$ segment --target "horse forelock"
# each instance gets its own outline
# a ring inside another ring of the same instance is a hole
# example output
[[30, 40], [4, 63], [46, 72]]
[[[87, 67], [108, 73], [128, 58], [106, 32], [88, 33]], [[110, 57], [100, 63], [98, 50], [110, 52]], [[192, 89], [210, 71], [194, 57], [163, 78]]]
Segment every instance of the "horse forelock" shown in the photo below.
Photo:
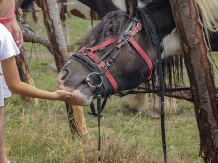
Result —
[[[110, 37], [117, 37], [119, 40], [119, 36], [123, 33], [125, 29], [123, 29], [125, 23], [126, 24], [130, 21], [129, 17], [122, 11], [121, 10], [117, 10], [109, 13], [95, 26], [81, 42], [77, 43], [79, 45], [79, 49], [81, 49], [83, 47], [89, 48], [93, 46], [95, 46], [103, 41], [107, 38], [107, 31], [109, 26], [113, 24], [114, 25], [116, 26], [117, 31], [115, 35], [111, 35]], [[145, 35], [146, 40], [145, 45], [147, 45], [151, 44], [151, 39], [152, 39], [150, 35], [151, 31], [149, 31], [150, 29], [148, 21], [148, 18], [145, 16], [149, 13], [145, 13], [144, 9], [138, 9], [139, 17], [139, 19], [141, 19], [143, 26], [143, 28]], [[153, 25], [155, 26], [151, 27], [156, 29], [154, 30], [157, 30], [157, 26], [154, 19], [150, 13], [149, 16]], [[147, 10], [146, 10], [147, 12], [149, 11]]]
[[106, 33], [108, 28], [111, 24], [115, 24], [116, 26], [117, 31], [115, 35], [112, 35], [112, 37], [119, 37], [123, 31], [123, 25], [127, 23], [125, 22], [129, 19], [123, 14], [124, 12], [120, 10], [116, 11], [114, 11], [107, 14], [88, 34], [83, 40], [84, 41], [77, 43], [81, 46], [79, 48], [91, 46], [94, 46], [102, 42], [106, 37], [107, 39], [107, 33]]

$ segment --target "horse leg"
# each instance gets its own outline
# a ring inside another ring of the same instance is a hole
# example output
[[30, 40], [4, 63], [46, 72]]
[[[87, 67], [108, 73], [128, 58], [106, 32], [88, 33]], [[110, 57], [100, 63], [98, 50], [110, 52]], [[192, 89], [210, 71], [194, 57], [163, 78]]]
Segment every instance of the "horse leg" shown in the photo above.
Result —
[[[154, 118], [159, 118], [161, 117], [160, 106], [160, 97], [155, 94], [152, 94], [152, 96], [150, 106], [146, 113], [147, 116]], [[164, 111], [166, 115], [168, 115], [176, 112], [178, 106], [177, 103], [176, 99], [168, 97], [165, 96], [164, 98], [165, 102]]]
[[123, 97], [121, 102], [121, 106], [117, 109], [120, 111], [124, 111], [122, 112], [129, 111], [143, 111], [146, 107], [147, 104], [148, 106], [147, 94], [137, 94], [135, 95], [128, 95]]

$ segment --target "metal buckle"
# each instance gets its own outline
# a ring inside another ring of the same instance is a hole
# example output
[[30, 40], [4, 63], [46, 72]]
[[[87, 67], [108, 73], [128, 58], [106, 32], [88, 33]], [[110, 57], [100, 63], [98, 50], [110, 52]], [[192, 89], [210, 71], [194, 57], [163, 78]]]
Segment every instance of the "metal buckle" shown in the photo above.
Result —
[[[103, 82], [103, 80], [102, 76], [98, 75], [100, 74], [96, 72], [91, 72], [86, 78], [85, 80], [90, 87], [94, 89], [96, 89], [97, 86], [101, 86]], [[94, 74], [100, 78], [101, 79], [101, 83], [100, 84], [95, 86], [91, 85], [90, 80], [90, 75], [91, 75]]]
[[[104, 61], [100, 61], [97, 65], [100, 70], [103, 70], [105, 66], [106, 65]], [[99, 65], [102, 63], [104, 66], [102, 69]], [[99, 76], [100, 76], [100, 75], [99, 74]]]

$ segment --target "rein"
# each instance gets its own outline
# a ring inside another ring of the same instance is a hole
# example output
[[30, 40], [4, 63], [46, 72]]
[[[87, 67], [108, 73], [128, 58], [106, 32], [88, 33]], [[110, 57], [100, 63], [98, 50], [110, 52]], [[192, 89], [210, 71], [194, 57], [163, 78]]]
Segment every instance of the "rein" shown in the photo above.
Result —
[[164, 162], [167, 163], [167, 159], [166, 144], [165, 126], [165, 117], [164, 108], [165, 104], [164, 99], [164, 84], [163, 73], [163, 69], [162, 65], [163, 61], [161, 58], [160, 44], [158, 38], [157, 33], [149, 15], [150, 14], [146, 14], [146, 15], [148, 22], [150, 30], [148, 31], [151, 31], [152, 41], [155, 48], [155, 50], [157, 54], [158, 65], [159, 77], [160, 82], [159, 83], [159, 91], [161, 99], [161, 107], [160, 105], [161, 111], [161, 126], [162, 140], [162, 144], [164, 156]]

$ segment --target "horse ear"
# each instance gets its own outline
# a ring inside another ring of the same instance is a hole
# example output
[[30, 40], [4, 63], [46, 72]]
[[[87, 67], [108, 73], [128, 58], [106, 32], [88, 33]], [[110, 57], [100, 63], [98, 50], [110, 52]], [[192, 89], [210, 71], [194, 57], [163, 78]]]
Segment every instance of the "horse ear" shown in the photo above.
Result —
[[138, 4], [138, 0], [125, 0], [125, 2], [127, 14], [129, 14], [130, 17], [133, 17], [136, 13]]

